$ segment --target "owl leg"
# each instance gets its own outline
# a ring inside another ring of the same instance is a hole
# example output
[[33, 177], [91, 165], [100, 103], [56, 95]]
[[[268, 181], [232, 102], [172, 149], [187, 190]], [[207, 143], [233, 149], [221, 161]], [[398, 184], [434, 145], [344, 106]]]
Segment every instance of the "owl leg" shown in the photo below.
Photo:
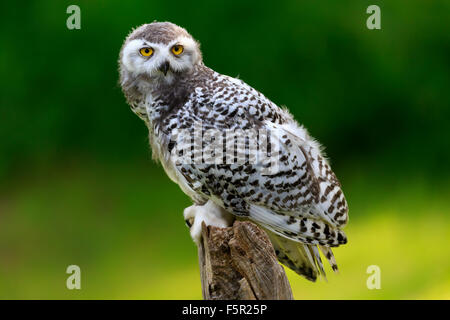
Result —
[[203, 205], [194, 205], [187, 207], [184, 211], [184, 218], [187, 225], [190, 229], [190, 233], [192, 238], [197, 245], [200, 243], [202, 230], [202, 222], [205, 222], [205, 225], [210, 226], [214, 226], [218, 227], [223, 228], [231, 226], [234, 219], [233, 215], [232, 215], [222, 208], [216, 205], [213, 201], [209, 200]]

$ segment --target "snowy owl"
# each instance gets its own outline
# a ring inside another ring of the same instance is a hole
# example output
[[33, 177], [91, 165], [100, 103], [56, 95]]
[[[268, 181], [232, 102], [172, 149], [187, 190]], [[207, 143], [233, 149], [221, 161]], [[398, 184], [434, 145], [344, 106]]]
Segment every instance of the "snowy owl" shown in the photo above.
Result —
[[127, 37], [120, 52], [119, 62], [120, 84], [130, 108], [147, 124], [153, 157], [160, 162], [168, 175], [193, 200], [193, 205], [184, 210], [184, 216], [192, 237], [198, 245], [201, 237], [201, 223], [222, 227], [230, 226], [235, 218], [250, 220], [266, 230], [280, 262], [311, 281], [315, 281], [319, 274], [325, 276], [319, 249], [329, 262], [333, 270], [337, 272], [337, 265], [331, 249], [347, 242], [346, 234], [340, 229], [348, 222], [348, 207], [339, 182], [323, 154], [320, 144], [311, 137], [303, 126], [298, 124], [288, 110], [279, 107], [259, 92], [241, 80], [220, 74], [204, 65], [198, 42], [183, 28], [169, 22], [153, 22], [134, 29]]

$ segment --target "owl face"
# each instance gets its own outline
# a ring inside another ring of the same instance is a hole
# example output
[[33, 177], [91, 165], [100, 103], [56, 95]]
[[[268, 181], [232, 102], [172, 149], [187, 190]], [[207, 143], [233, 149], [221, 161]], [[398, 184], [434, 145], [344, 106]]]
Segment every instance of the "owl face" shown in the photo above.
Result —
[[186, 30], [171, 23], [165, 22], [156, 22], [144, 25], [138, 28], [131, 33], [126, 40], [122, 48], [119, 62], [120, 64], [122, 78], [134, 78], [138, 77], [152, 81], [170, 81], [178, 75], [191, 71], [195, 65], [201, 62], [201, 55], [198, 44]]

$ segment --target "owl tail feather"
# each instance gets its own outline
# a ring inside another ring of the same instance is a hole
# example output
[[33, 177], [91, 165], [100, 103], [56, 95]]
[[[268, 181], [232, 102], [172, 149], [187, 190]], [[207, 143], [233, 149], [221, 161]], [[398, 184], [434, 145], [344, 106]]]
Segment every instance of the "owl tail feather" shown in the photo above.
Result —
[[[276, 234], [268, 230], [266, 230], [273, 245], [279, 261], [298, 274], [304, 277], [308, 280], [315, 282], [318, 276], [321, 276], [326, 282], [326, 277], [323, 265], [317, 245], [312, 245], [296, 242]], [[331, 249], [327, 247], [319, 246], [320, 249], [329, 262], [335, 272], [337, 272], [337, 264]]]
[[339, 273], [338, 266], [332, 251], [330, 247], [327, 247], [319, 245], [319, 247], [322, 252], [330, 264], [332, 268], [335, 273]]

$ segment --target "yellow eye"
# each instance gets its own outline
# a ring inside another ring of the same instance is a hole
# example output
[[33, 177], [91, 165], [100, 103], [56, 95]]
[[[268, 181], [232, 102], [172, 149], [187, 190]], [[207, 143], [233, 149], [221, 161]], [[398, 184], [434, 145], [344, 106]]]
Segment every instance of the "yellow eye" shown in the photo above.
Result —
[[145, 47], [140, 49], [140, 54], [145, 57], [148, 57], [152, 55], [153, 53], [153, 49], [149, 47]]
[[183, 46], [181, 45], [174, 45], [171, 50], [174, 55], [180, 55], [184, 50]]

